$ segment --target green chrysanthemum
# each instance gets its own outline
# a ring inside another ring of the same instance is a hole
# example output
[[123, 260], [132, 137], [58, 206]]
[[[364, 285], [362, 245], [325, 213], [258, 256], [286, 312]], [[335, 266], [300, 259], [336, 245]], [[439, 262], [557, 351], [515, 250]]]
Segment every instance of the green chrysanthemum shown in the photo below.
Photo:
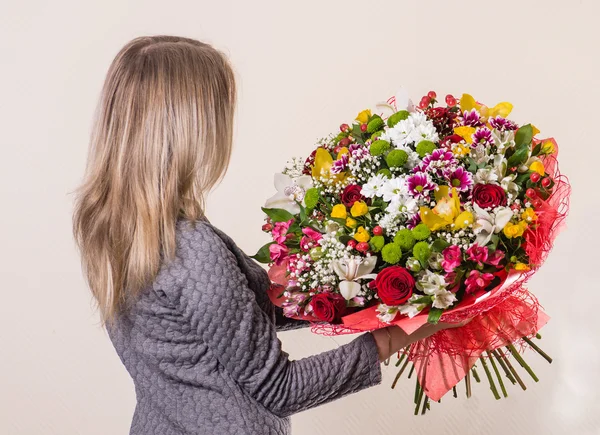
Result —
[[389, 169], [385, 168], [381, 169], [376, 173], [379, 174], [383, 175], [387, 178], [391, 178], [392, 176], [391, 171]]
[[379, 130], [377, 131], [371, 135], [371, 140], [376, 140], [384, 133], [383, 130]]
[[305, 194], [304, 201], [306, 208], [310, 210], [314, 208], [317, 204], [319, 200], [319, 192], [317, 188], [311, 188], [307, 190]]
[[386, 157], [386, 161], [387, 165], [391, 168], [402, 167], [406, 162], [408, 158], [408, 154], [403, 150], [395, 149], [390, 152]]
[[402, 252], [400, 247], [394, 243], [388, 243], [383, 247], [381, 251], [382, 257], [385, 262], [389, 264], [397, 264], [400, 260], [402, 256]]
[[384, 121], [378, 116], [376, 115], [368, 122], [367, 127], [367, 133], [371, 134], [376, 132], [380, 130], [385, 126]]
[[392, 128], [393, 127], [399, 122], [408, 118], [409, 116], [409, 112], [405, 110], [400, 111], [393, 114], [388, 118], [387, 123], [388, 127]]
[[427, 263], [431, 254], [431, 250], [427, 242], [419, 242], [414, 245], [413, 249], [413, 253], [414, 257], [418, 259], [419, 261], [423, 263]]
[[427, 154], [431, 154], [437, 147], [434, 143], [428, 140], [424, 140], [419, 142], [416, 146], [416, 152], [418, 153], [419, 157], [424, 158]]
[[430, 230], [425, 224], [421, 223], [416, 226], [412, 229], [412, 233], [415, 239], [419, 241], [425, 240], [426, 239], [430, 236], [431, 232]]
[[385, 240], [383, 236], [373, 236], [370, 240], [370, 246], [372, 251], [375, 252], [379, 252], [383, 248], [385, 244]]
[[409, 251], [413, 247], [415, 243], [415, 239], [413, 235], [411, 230], [407, 229], [400, 229], [394, 238], [394, 243], [398, 244], [403, 251]]
[[371, 144], [369, 149], [372, 156], [379, 156], [386, 152], [390, 147], [390, 143], [388, 141], [382, 140], [376, 140]]

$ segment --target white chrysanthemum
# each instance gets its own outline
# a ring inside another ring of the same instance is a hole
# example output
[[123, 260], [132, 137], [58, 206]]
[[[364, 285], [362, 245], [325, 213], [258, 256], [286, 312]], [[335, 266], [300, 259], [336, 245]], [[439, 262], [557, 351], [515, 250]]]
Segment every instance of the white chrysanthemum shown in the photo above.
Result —
[[387, 179], [383, 174], [379, 174], [374, 176], [370, 178], [368, 182], [362, 187], [361, 192], [362, 195], [369, 198], [372, 198], [376, 196], [381, 196], [381, 191], [384, 184], [386, 183]]
[[385, 211], [389, 213], [406, 213], [413, 214], [419, 212], [419, 206], [417, 201], [413, 198], [407, 195], [398, 195], [391, 200], [388, 206]]
[[405, 178], [401, 177], [395, 177], [390, 179], [386, 179], [381, 189], [381, 194], [383, 197], [384, 201], [389, 202], [401, 196], [408, 196], [409, 192], [408, 189], [408, 185]]
[[399, 122], [392, 128], [387, 131], [385, 135], [385, 139], [392, 142], [397, 147], [401, 147], [416, 143], [422, 140], [429, 140], [435, 142], [439, 141], [439, 136], [432, 122], [427, 119], [426, 115], [420, 112], [415, 112], [410, 114], [408, 118]]

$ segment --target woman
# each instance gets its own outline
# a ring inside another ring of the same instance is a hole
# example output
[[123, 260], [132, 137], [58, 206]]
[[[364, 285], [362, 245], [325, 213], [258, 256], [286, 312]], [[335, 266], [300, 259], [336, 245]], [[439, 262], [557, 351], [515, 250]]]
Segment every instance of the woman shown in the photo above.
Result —
[[287, 434], [291, 430], [288, 416], [379, 383], [381, 378], [380, 363], [405, 346], [450, 325], [427, 326], [408, 336], [395, 326], [362, 335], [347, 345], [309, 358], [290, 362], [276, 335], [277, 328], [291, 327], [270, 303], [266, 293], [270, 281], [263, 269], [246, 256], [230, 238], [210, 224], [204, 214], [203, 197], [225, 174], [231, 152], [235, 97], [234, 73], [223, 55], [207, 44], [184, 38], [162, 36], [136, 38], [123, 48], [113, 62], [106, 77], [92, 137], [86, 176], [77, 199], [73, 230], [80, 249], [85, 273], [112, 341], [122, 361], [135, 382], [137, 401], [130, 434]]

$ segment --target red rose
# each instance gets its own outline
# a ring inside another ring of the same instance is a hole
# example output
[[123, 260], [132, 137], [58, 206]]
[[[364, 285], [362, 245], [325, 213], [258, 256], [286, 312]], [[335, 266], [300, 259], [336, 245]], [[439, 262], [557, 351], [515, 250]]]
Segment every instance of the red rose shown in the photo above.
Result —
[[473, 189], [472, 194], [473, 202], [482, 208], [487, 208], [489, 207], [494, 208], [500, 206], [505, 206], [507, 203], [507, 198], [504, 190], [501, 186], [493, 184], [476, 184]]
[[312, 298], [311, 303], [313, 310], [315, 316], [321, 320], [328, 322], [332, 322], [341, 318], [346, 308], [346, 301], [343, 296], [337, 293], [319, 293]]
[[348, 208], [352, 207], [353, 204], [357, 201], [363, 200], [365, 199], [361, 193], [361, 186], [357, 185], [348, 185], [344, 190], [341, 196], [341, 200], [344, 205]]
[[380, 299], [385, 305], [394, 306], [400, 305], [406, 302], [412, 294], [415, 284], [415, 280], [409, 271], [403, 267], [399, 266], [393, 266], [384, 269], [378, 274], [375, 280], [375, 286], [377, 289], [377, 293]]

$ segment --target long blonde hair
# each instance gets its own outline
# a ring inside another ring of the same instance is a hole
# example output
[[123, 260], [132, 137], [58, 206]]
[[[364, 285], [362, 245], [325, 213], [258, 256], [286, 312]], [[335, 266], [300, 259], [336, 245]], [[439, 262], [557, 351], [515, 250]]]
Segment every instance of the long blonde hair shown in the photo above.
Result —
[[106, 77], [94, 123], [85, 178], [77, 196], [73, 221], [74, 235], [81, 253], [83, 269], [100, 311], [103, 323], [112, 321], [156, 276], [162, 261], [172, 258], [175, 250], [175, 233], [177, 220], [182, 217], [194, 221], [204, 216], [204, 196], [223, 176], [228, 165], [231, 152], [235, 98], [234, 74], [226, 58], [211, 46], [192, 39], [168, 36], [137, 37], [121, 50], [112, 63]]

